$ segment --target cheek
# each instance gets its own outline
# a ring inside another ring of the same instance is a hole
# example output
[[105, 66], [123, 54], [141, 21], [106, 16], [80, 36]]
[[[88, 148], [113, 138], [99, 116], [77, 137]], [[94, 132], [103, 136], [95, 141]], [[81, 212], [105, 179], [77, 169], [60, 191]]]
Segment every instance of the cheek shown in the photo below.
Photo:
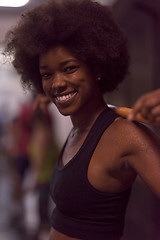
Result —
[[87, 80], [82, 83], [83, 87], [83, 88], [87, 94], [90, 94], [96, 91], [97, 89], [97, 85], [94, 80], [95, 79], [92, 79], [88, 78]]

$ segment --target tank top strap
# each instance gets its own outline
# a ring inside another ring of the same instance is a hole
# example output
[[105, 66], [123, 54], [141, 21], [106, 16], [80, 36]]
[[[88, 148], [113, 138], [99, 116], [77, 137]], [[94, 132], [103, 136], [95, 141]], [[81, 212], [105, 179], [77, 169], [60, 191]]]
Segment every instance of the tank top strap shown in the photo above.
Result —
[[[107, 107], [104, 111], [103, 110], [97, 118], [88, 134], [84, 142], [79, 150], [66, 166], [63, 166], [62, 163], [62, 156], [66, 145], [68, 140], [68, 137], [63, 147], [57, 162], [58, 168], [58, 169], [62, 169], [66, 167], [69, 164], [74, 161], [74, 164], [78, 164], [78, 162], [87, 166], [94, 151], [101, 137], [104, 132], [110, 125], [119, 115], [118, 115], [112, 110]], [[79, 159], [86, 159], [86, 161], [82, 161]]]
[[100, 139], [105, 130], [109, 127], [112, 123], [119, 115], [117, 114], [112, 110], [108, 108], [106, 108], [98, 117], [92, 127], [87, 137], [85, 145], [90, 145], [90, 149], [92, 149], [94, 150]]

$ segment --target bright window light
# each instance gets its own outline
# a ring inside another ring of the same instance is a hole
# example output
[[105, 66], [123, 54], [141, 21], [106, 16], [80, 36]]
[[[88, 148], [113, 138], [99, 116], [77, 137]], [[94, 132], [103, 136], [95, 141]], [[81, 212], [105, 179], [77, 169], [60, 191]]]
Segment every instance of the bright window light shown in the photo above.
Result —
[[[102, 4], [106, 5], [110, 5], [110, 6], [114, 5], [117, 1], [118, 0], [98, 0], [99, 3], [100, 2]], [[96, 0], [96, 1], [97, 1], [97, 0]]]
[[0, 0], [0, 7], [19, 7], [23, 6], [29, 2], [29, 0]]

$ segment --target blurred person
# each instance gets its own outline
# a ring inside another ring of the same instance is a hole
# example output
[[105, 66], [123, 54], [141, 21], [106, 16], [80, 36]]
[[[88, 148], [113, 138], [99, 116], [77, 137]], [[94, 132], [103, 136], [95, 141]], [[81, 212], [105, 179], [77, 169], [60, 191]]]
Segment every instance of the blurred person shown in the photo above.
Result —
[[17, 117], [17, 123], [16, 136], [17, 134], [15, 141], [15, 152], [16, 152], [15, 156], [17, 165], [17, 171], [19, 175], [20, 181], [22, 182], [24, 178], [26, 172], [29, 167], [29, 162], [30, 164], [28, 153], [28, 145], [30, 140], [31, 134], [31, 117], [33, 113], [32, 105], [33, 104], [29, 101], [22, 104], [19, 115]]
[[14, 212], [12, 222], [13, 224], [17, 224], [19, 217], [21, 222], [23, 216], [22, 197], [23, 196], [22, 189], [22, 183], [20, 179], [19, 171], [18, 170], [19, 168], [17, 162], [17, 155], [18, 153], [17, 144], [19, 136], [19, 120], [17, 116], [16, 118], [14, 118], [12, 122], [11, 122], [7, 132], [8, 138], [9, 136], [9, 142], [11, 143], [7, 143], [7, 150], [6, 148], [7, 155], [9, 162], [9, 174], [10, 176], [13, 189], [12, 194], [12, 199], [14, 204], [13, 210]]
[[12, 204], [13, 202], [11, 221], [11, 225], [18, 228], [19, 230], [24, 227], [23, 217], [24, 213], [23, 199], [24, 197], [23, 188], [23, 184], [25, 177], [26, 173], [28, 170], [30, 166], [29, 156], [28, 151], [28, 145], [30, 140], [31, 134], [31, 116], [33, 111], [32, 109], [32, 105], [30, 101], [27, 101], [21, 105], [20, 111], [10, 124], [9, 124], [7, 133], [6, 146], [6, 151], [7, 157], [9, 161], [9, 172], [13, 189], [12, 192]]
[[50, 180], [54, 166], [59, 154], [59, 148], [56, 142], [56, 138], [54, 136], [54, 128], [52, 118], [50, 113], [46, 108], [45, 114], [41, 109], [36, 109], [31, 119], [32, 124], [31, 127], [32, 132], [29, 144], [29, 157], [30, 161], [31, 169], [30, 169], [33, 181], [31, 183], [31, 187], [34, 191], [38, 192], [38, 215], [40, 222], [38, 228], [37, 237], [39, 237], [47, 231], [49, 231], [50, 222], [49, 218], [51, 209], [49, 209], [49, 186]]
[[3, 153], [3, 149], [2, 144], [3, 140], [2, 142], [3, 136], [3, 123], [0, 117], [0, 157]]
[[70, 116], [73, 127], [67, 138], [54, 169], [50, 187], [52, 197], [56, 205], [51, 218], [52, 227], [49, 240], [76, 240], [80, 239], [87, 240], [117, 240], [122, 237], [124, 226], [126, 209], [133, 184], [138, 174], [154, 193], [160, 199], [160, 190], [159, 186], [160, 178], [160, 139], [152, 131], [142, 124], [124, 119], [108, 108], [102, 94], [114, 90], [124, 79], [128, 71], [129, 58], [126, 45], [127, 39], [124, 32], [116, 22], [110, 8], [91, 0], [63, 0], [59, 2], [52, 0], [24, 14], [19, 23], [8, 35], [6, 53], [13, 54], [14, 59], [13, 64], [21, 76], [21, 80], [24, 86], [34, 88], [40, 93], [45, 93], [49, 100], [54, 103], [61, 114], [65, 116]]

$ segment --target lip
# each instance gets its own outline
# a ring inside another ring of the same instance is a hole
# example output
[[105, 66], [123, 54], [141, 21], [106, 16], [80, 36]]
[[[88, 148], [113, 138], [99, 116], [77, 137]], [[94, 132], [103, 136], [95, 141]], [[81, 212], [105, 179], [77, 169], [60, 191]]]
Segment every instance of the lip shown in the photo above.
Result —
[[67, 103], [71, 101], [75, 96], [77, 93], [77, 91], [73, 91], [71, 92], [62, 94], [58, 94], [54, 96], [56, 103], [61, 104]]

